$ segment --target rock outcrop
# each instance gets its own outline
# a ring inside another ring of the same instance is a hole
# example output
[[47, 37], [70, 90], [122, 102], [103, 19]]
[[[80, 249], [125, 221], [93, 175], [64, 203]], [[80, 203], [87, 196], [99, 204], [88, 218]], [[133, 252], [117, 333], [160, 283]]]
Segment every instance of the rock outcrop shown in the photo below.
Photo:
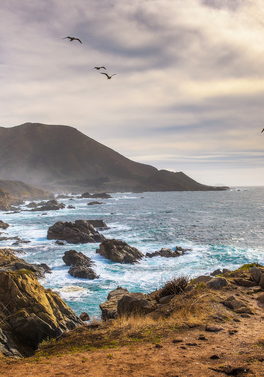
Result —
[[33, 353], [37, 348], [40, 342], [46, 339], [60, 336], [63, 332], [74, 328], [83, 323], [68, 306], [64, 302], [57, 293], [55, 293], [50, 289], [45, 289], [39, 284], [37, 279], [31, 271], [24, 270], [20, 270], [15, 272], [0, 272], [0, 316], [1, 320], [0, 331], [0, 349], [5, 356], [15, 356], [20, 355], [27, 356]]
[[102, 312], [102, 320], [107, 321], [105, 320], [113, 319], [117, 318], [118, 314], [117, 313], [117, 306], [118, 302], [125, 294], [129, 294], [129, 292], [126, 288], [118, 287], [118, 288], [112, 291], [108, 294], [107, 301], [99, 305]]
[[50, 211], [59, 210], [65, 208], [65, 204], [64, 203], [60, 203], [55, 199], [53, 199], [46, 202], [41, 202], [38, 204], [34, 202], [33, 203], [29, 203], [28, 207], [32, 207], [31, 211]]
[[66, 251], [63, 257], [63, 261], [65, 262], [67, 266], [71, 266], [71, 267], [68, 272], [71, 276], [81, 278], [94, 280], [93, 279], [99, 278], [99, 276], [95, 273], [91, 267], [94, 264], [89, 257], [86, 256], [82, 253], [75, 250], [69, 250], [67, 251]]
[[91, 222], [87, 220], [77, 220], [74, 222], [66, 222], [58, 221], [52, 226], [48, 229], [47, 238], [49, 239], [53, 239], [66, 241], [69, 243], [77, 244], [78, 243], [90, 243], [101, 242], [106, 238], [102, 235], [98, 233], [95, 229]]
[[144, 255], [139, 250], [134, 247], [132, 247], [126, 243], [126, 242], [114, 239], [106, 239], [100, 244], [100, 248], [95, 251], [107, 259], [109, 259], [113, 261], [113, 262], [122, 263], [129, 263], [133, 264], [138, 262], [138, 260], [142, 259]]
[[188, 251], [192, 250], [190, 249], [184, 249], [181, 247], [177, 246], [174, 252], [171, 248], [163, 248], [159, 251], [156, 251], [152, 253], [146, 253], [146, 257], [152, 258], [153, 257], [157, 257], [157, 256], [169, 258], [182, 256], [183, 255]]
[[40, 264], [32, 264], [28, 263], [22, 259], [17, 257], [14, 250], [12, 249], [0, 249], [0, 272], [3, 271], [17, 271], [21, 269], [30, 271], [38, 278], [45, 278], [45, 274], [47, 273], [51, 273], [51, 269], [44, 263]]

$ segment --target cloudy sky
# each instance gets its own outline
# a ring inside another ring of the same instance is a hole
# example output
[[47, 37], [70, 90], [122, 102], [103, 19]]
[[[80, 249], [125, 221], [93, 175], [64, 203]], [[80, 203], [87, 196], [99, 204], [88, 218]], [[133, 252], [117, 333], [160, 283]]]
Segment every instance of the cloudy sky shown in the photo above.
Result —
[[[264, 185], [264, 134], [260, 132], [264, 127], [264, 0], [24, 0], [0, 0], [1, 23], [0, 56], [0, 127], [11, 127], [28, 122], [35, 122], [73, 126], [85, 134], [133, 160], [173, 171], [182, 171], [199, 182], [212, 185], [223, 184], [231, 186]], [[107, 74], [117, 74], [110, 80], [92, 67], [105, 65]], [[82, 44], [77, 41], [70, 41], [66, 36], [81, 38]]]

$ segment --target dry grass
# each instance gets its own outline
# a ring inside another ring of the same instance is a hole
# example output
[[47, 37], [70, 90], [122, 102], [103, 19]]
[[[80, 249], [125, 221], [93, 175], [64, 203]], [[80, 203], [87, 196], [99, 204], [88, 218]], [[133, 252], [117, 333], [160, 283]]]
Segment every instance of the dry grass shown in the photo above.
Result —
[[100, 322], [94, 319], [90, 326], [80, 327], [72, 331], [67, 332], [58, 340], [53, 340], [41, 345], [36, 354], [37, 357], [79, 352], [100, 349], [108, 349], [121, 347], [125, 345], [133, 346], [137, 343], [146, 343], [155, 344], [159, 343], [162, 338], [175, 335], [175, 331], [183, 331], [187, 328], [198, 327], [207, 323], [214, 314], [218, 311], [218, 307], [217, 303], [219, 299], [214, 292], [201, 290], [195, 291], [187, 295], [182, 294], [178, 296], [168, 304], [163, 306], [161, 310], [142, 316], [137, 315], [128, 317], [123, 317], [107, 322]]

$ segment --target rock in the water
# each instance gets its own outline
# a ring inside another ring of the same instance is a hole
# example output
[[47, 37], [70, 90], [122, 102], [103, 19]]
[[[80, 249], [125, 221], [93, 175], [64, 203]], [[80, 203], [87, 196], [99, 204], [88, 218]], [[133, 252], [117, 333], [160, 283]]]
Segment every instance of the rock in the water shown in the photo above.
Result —
[[65, 204], [64, 203], [60, 203], [55, 199], [53, 199], [46, 202], [42, 202], [38, 204], [41, 206], [34, 207], [31, 211], [52, 211], [61, 209], [65, 208]]
[[70, 268], [68, 272], [69, 272], [70, 275], [76, 278], [90, 279], [91, 280], [99, 278], [99, 275], [98, 275], [94, 272], [92, 268], [80, 265], [75, 265]]
[[90, 319], [89, 315], [87, 314], [89, 313], [83, 312], [82, 312], [79, 317], [81, 317], [79, 318], [83, 321], [89, 321]]
[[177, 246], [174, 252], [171, 248], [163, 248], [159, 251], [156, 251], [152, 253], [146, 253], [146, 257], [150, 257], [150, 258], [159, 256], [169, 258], [174, 257], [178, 257], [185, 254], [186, 252], [190, 250], [191, 249], [184, 249], [181, 247]]
[[59, 221], [49, 228], [47, 236], [48, 239], [54, 239], [68, 241], [66, 242], [76, 244], [79, 243], [90, 243], [101, 242], [106, 238], [102, 235], [97, 232], [91, 222], [87, 220], [76, 220], [75, 223], [71, 222], [65, 222]]
[[[59, 336], [65, 331], [82, 324], [82, 322], [68, 306], [63, 301], [59, 296], [50, 289], [44, 289], [38, 282], [34, 274], [30, 271], [21, 270], [16, 272], [0, 272], [0, 311], [4, 326], [3, 327], [2, 338], [7, 336], [7, 334], [12, 336], [20, 342], [16, 342], [15, 349], [24, 356], [33, 353], [41, 341], [50, 338]], [[0, 343], [2, 348], [6, 348], [7, 352], [11, 350], [6, 347], [5, 338], [3, 342], [0, 336]]]
[[108, 194], [104, 192], [105, 193], [99, 193], [91, 194], [87, 192], [86, 192], [81, 195], [81, 198], [98, 198], [105, 199], [112, 198], [111, 195]]
[[129, 246], [126, 242], [118, 240], [112, 239], [107, 239], [100, 244], [100, 248], [95, 251], [107, 259], [109, 259], [113, 261], [113, 262], [122, 263], [129, 263], [133, 264], [138, 262], [138, 260], [142, 259], [144, 255], [139, 250], [134, 247]]
[[7, 229], [9, 226], [10, 225], [6, 223], [1, 220], [0, 221], [0, 228], [3, 229]]
[[95, 279], [100, 277], [95, 273], [91, 267], [93, 263], [90, 258], [86, 256], [82, 253], [75, 250], [67, 250], [63, 256], [63, 260], [66, 264], [67, 265], [72, 267], [68, 271], [71, 276], [80, 278], [89, 279]]
[[94, 201], [90, 202], [86, 204], [90, 206], [93, 205], [98, 205], [102, 204], [102, 202]]

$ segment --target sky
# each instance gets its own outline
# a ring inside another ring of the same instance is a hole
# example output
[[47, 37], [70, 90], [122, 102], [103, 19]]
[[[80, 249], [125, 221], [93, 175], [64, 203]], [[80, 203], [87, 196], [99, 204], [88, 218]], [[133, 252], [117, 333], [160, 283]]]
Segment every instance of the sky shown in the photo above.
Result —
[[[264, 127], [264, 0], [29, 0], [0, 0], [0, 22], [0, 127], [11, 127], [30, 122], [71, 126], [132, 160], [175, 172], [182, 171], [200, 183], [211, 185], [244, 186], [264, 186]], [[83, 42], [69, 40], [66, 36], [74, 36]], [[106, 70], [95, 70], [94, 66], [105, 66]], [[115, 75], [109, 80], [102, 72]]]

